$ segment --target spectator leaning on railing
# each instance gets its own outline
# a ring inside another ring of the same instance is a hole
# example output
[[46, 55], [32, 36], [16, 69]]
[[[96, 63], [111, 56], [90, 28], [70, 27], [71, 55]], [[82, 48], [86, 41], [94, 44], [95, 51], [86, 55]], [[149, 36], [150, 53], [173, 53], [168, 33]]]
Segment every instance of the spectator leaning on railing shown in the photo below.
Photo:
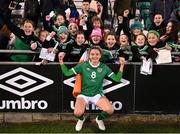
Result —
[[[33, 22], [29, 20], [25, 20], [22, 25], [22, 29], [18, 27], [14, 24], [12, 23], [10, 19], [11, 19], [10, 12], [11, 12], [10, 10], [7, 12], [0, 12], [0, 15], [3, 20], [7, 26], [11, 31], [12, 32], [16, 35], [16, 40], [14, 46], [13, 44], [13, 49], [18, 50], [35, 50], [39, 47], [38, 46], [36, 42], [37, 41], [39, 41], [38, 36], [37, 38], [34, 34], [34, 26]], [[33, 55], [31, 54], [15, 54], [10, 57], [10, 59], [13, 61], [23, 61], [27, 62], [28, 61], [32, 61], [33, 59]]]

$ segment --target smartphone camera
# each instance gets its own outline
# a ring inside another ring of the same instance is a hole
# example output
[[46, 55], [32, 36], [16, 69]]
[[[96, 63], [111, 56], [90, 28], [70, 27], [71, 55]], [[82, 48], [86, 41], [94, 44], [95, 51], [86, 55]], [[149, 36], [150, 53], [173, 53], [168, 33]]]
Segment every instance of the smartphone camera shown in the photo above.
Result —
[[14, 1], [11, 1], [9, 6], [11, 9], [15, 9], [16, 10], [21, 9], [21, 5], [18, 5], [20, 4]]

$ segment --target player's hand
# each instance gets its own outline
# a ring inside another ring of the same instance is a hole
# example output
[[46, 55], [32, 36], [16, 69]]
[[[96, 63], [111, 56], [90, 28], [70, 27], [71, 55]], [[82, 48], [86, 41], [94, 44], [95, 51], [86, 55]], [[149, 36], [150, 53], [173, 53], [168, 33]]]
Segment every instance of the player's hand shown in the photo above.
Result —
[[63, 61], [65, 54], [64, 52], [60, 52], [58, 55], [59, 63], [62, 64], [63, 64]]

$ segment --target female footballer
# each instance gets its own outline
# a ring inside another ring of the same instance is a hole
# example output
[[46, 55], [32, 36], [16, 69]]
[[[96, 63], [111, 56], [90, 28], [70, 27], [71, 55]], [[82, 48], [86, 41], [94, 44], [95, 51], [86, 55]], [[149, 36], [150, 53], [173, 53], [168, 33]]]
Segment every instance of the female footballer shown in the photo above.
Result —
[[103, 95], [103, 81], [106, 76], [119, 83], [122, 77], [125, 60], [125, 59], [120, 57], [119, 60], [120, 65], [118, 73], [116, 74], [105, 64], [100, 62], [100, 57], [101, 59], [102, 52], [101, 48], [97, 46], [94, 46], [90, 48], [88, 52], [89, 60], [82, 63], [78, 64], [74, 67], [70, 69], [69, 69], [63, 64], [64, 53], [60, 53], [58, 56], [60, 64], [61, 69], [64, 75], [67, 76], [75, 75], [79, 72], [82, 76], [82, 88], [81, 93], [77, 95], [74, 112], [74, 114], [78, 119], [75, 129], [76, 131], [80, 131], [82, 128], [83, 124], [85, 120], [84, 114], [86, 106], [90, 103], [92, 103], [99, 107], [102, 111], [96, 118], [96, 123], [97, 123], [100, 130], [104, 130], [106, 129], [102, 120], [110, 116], [114, 111], [113, 107], [109, 100]]

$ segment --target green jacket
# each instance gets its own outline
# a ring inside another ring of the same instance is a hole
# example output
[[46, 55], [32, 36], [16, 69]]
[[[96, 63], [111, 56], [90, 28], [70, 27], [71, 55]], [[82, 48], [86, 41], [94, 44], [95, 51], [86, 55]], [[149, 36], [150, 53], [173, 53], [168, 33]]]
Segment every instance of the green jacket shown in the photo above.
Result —
[[[33, 60], [34, 54], [20, 54], [16, 53], [18, 54], [12, 54], [10, 57], [10, 58], [12, 61], [21, 62], [31, 62]], [[14, 44], [12, 49], [15, 50], [33, 50], [29, 47], [31, 46], [24, 43], [24, 42], [17, 37], [16, 36], [16, 40]]]

